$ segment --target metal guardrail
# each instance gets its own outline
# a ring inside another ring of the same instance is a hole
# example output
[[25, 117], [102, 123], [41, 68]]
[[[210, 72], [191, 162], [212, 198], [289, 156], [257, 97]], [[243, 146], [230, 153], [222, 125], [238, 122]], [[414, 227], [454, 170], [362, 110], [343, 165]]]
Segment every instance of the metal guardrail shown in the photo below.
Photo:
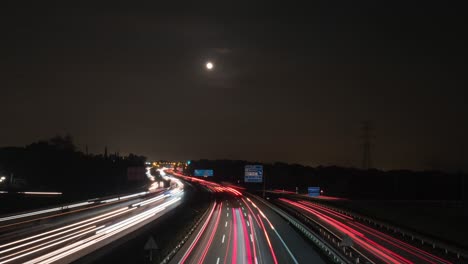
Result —
[[335, 263], [350, 264], [351, 262], [344, 256], [343, 256], [341, 252], [337, 250], [326, 241], [320, 237], [314, 234], [314, 232], [282, 210], [272, 204], [268, 202], [258, 198], [253, 195], [247, 195], [254, 199], [261, 202], [267, 206], [278, 214], [285, 219], [297, 229], [301, 232], [312, 242], [328, 256]]
[[407, 230], [404, 228], [394, 226], [383, 221], [376, 220], [369, 217], [333, 206], [331, 206], [327, 203], [320, 203], [315, 200], [307, 199], [309, 201], [316, 204], [323, 206], [341, 213], [352, 217], [365, 223], [371, 224], [375, 226], [375, 227], [379, 227], [388, 231], [392, 231], [395, 233], [400, 233], [404, 237], [408, 237], [412, 240], [419, 240], [423, 246], [425, 244], [432, 245], [432, 249], [439, 249], [443, 250], [447, 254], [452, 253], [459, 259], [462, 257], [468, 260], [468, 252], [464, 249], [438, 241], [418, 233]]

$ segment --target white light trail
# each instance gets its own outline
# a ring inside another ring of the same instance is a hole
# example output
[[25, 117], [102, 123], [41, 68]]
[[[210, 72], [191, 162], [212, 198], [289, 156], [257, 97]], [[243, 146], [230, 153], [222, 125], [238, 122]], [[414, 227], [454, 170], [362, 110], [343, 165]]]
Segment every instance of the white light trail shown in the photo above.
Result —
[[[7, 256], [1, 257], [0, 260], [6, 259], [6, 258], [17, 255], [24, 252], [29, 251], [32, 249], [34, 249], [52, 243], [77, 234], [81, 232], [86, 231], [95, 227], [97, 226], [90, 226], [92, 227], [85, 228], [73, 233], [66, 235], [62, 237], [56, 238], [52, 240], [46, 242], [39, 245], [32, 246], [22, 250], [14, 252], [14, 253]], [[33, 241], [26, 244], [14, 247], [7, 250], [5, 250], [1, 252], [0, 253], [5, 253], [17, 248], [20, 248], [33, 243], [37, 242], [38, 241]]]
[[148, 194], [150, 192], [141, 192], [139, 193], [133, 194], [120, 197], [121, 200], [130, 198], [134, 197], [141, 196]]
[[[102, 225], [105, 220], [114, 218], [120, 215], [139, 210], [144, 205], [148, 205], [173, 195], [163, 194], [122, 208], [81, 221], [8, 243], [0, 246], [0, 255], [9, 252], [12, 254], [0, 258], [0, 264], [20, 261], [24, 262], [23, 258], [30, 258], [33, 253], [37, 257], [25, 263], [50, 263], [60, 259], [99, 242], [137, 225], [153, 217], [158, 213], [181, 200], [180, 196], [171, 198], [156, 206], [143, 209], [143, 211], [137, 214], [119, 221], [110, 226]], [[0, 218], [0, 221], [4, 221], [51, 212], [88, 205], [97, 202], [108, 203], [130, 198], [147, 195], [149, 192], [141, 192], [120, 197], [117, 197], [99, 201], [99, 199], [59, 207]], [[176, 185], [175, 189], [171, 190], [171, 194], [183, 194], [183, 185], [179, 180], [175, 180]], [[57, 249], [57, 245], [64, 245]], [[39, 258], [37, 252], [41, 252]], [[49, 251], [51, 247], [53, 251]]]
[[[27, 217], [58, 211], [65, 209], [69, 209], [87, 205], [92, 204], [95, 202], [99, 201], [99, 197], [95, 199], [91, 199], [85, 202], [75, 203], [76, 204], [65, 205], [61, 207], [57, 207], [48, 209], [41, 210], [15, 215], [0, 218], [0, 222]], [[143, 196], [149, 193], [150, 192], [139, 192], [141, 193], [137, 193], [120, 197], [120, 200], [126, 199], [135, 197], [139, 196]], [[112, 202], [117, 201], [119, 200], [119, 197], [115, 198], [113, 198], [101, 201], [103, 203], [108, 203]], [[32, 193], [30, 192], [22, 192], [25, 193]]]
[[162, 211], [168, 206], [180, 200], [182, 198], [175, 198], [147, 211], [145, 211], [131, 218], [133, 220], [128, 219], [113, 225], [111, 229], [107, 229], [107, 228], [97, 231], [96, 234], [84, 240], [76, 242], [63, 248], [59, 249], [27, 262], [25, 262], [29, 264], [41, 262], [42, 263], [51, 263], [55, 261], [70, 255], [76, 252], [92, 245], [110, 237], [129, 228], [138, 224], [152, 217], [158, 212]]
[[62, 207], [65, 209], [69, 208], [73, 208], [87, 205], [92, 204], [89, 202], [81, 202], [83, 203], [79, 203], [66, 206]]
[[8, 243], [9, 244], [0, 245], [0, 248], [3, 248], [9, 246], [39, 237], [68, 228], [82, 224], [86, 224], [84, 223], [91, 224], [96, 222], [92, 222], [90, 221], [96, 220], [100, 221], [110, 218], [108, 217], [113, 217], [122, 213], [129, 210], [128, 208], [121, 208], [99, 216], [94, 217], [90, 219], [84, 220], [77, 223], [72, 224], [62, 227], [36, 235], [22, 239]]
[[80, 233], [76, 235], [60, 241], [35, 250], [29, 252], [15, 257], [9, 259], [5, 261], [0, 262], [0, 264], [2, 264], [10, 262], [19, 258], [25, 257], [26, 256], [40, 251], [51, 247], [62, 243], [76, 238], [81, 236], [87, 233], [92, 232], [93, 232], [99, 228], [93, 228], [83, 233]]
[[149, 204], [157, 201], [162, 199], [166, 197], [166, 195], [160, 195], [156, 197], [145, 201], [133, 204], [132, 203], [132, 207], [139, 206], [141, 206]]
[[113, 198], [105, 200], [100, 201], [103, 203], [109, 203], [114, 202], [119, 200], [118, 196], [117, 198]]
[[23, 194], [38, 195], [62, 195], [62, 192], [18, 192], [19, 194]]

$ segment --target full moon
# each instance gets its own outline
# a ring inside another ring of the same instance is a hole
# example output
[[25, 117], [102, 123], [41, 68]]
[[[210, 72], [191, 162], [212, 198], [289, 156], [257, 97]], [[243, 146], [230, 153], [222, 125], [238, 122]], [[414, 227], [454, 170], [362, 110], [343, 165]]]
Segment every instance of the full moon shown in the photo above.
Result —
[[212, 70], [214, 66], [212, 62], [208, 62], [206, 63], [206, 67], [208, 70]]

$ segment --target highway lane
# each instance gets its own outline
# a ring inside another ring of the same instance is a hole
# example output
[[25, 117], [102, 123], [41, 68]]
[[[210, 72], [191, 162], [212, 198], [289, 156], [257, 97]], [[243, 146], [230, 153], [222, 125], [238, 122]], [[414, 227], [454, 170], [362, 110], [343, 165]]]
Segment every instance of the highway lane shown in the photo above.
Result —
[[[309, 242], [302, 236], [286, 221], [282, 217], [272, 210], [265, 204], [263, 199], [251, 197], [255, 203], [270, 220], [281, 237], [283, 241], [289, 248], [294, 255], [296, 259], [299, 263], [325, 263], [322, 259], [320, 255], [310, 246]], [[281, 246], [274, 244], [281, 242], [277, 240], [273, 240], [274, 246], [279, 247]]]
[[[52, 219], [40, 219], [44, 216], [39, 217], [41, 223], [47, 223], [38, 228], [29, 226], [30, 222], [24, 223], [14, 226], [16, 230], [11, 230], [12, 220], [7, 220], [5, 227], [10, 231], [0, 237], [0, 264], [7, 263], [68, 263], [94, 251], [154, 220], [167, 211], [178, 205], [183, 194], [183, 185], [179, 180], [173, 179], [177, 183], [172, 190], [163, 193], [130, 199], [124, 202], [108, 201], [106, 206], [71, 213], [64, 215], [54, 215]], [[28, 222], [31, 216], [25, 216]]]
[[157, 194], [165, 190], [162, 190], [152, 194], [148, 192], [144, 192], [120, 196], [122, 198], [114, 201], [114, 198], [109, 199], [93, 200], [82, 202], [64, 206], [45, 209], [3, 217], [0, 218], [0, 241], [6, 241], [15, 239], [15, 237], [32, 232], [37, 232], [72, 221], [78, 221], [87, 217], [92, 217], [118, 208], [127, 206]]
[[433, 264], [442, 263], [447, 264], [451, 262], [406, 242], [393, 237], [389, 234], [381, 231], [357, 221], [350, 216], [341, 213], [316, 203], [300, 199], [296, 200], [281, 198], [278, 201], [283, 205], [295, 209], [321, 225], [329, 231], [342, 239], [346, 236], [350, 237], [353, 242], [353, 249], [367, 257], [370, 262], [375, 263], [435, 263]]
[[[171, 261], [172, 263], [250, 263], [325, 263], [308, 243], [301, 237], [280, 217], [270, 217], [276, 213], [239, 193], [223, 192], [216, 195], [216, 200], [211, 206], [207, 215], [203, 220], [191, 239], [183, 246]], [[275, 226], [281, 226], [281, 232], [278, 232]], [[295, 246], [290, 247], [289, 242]]]

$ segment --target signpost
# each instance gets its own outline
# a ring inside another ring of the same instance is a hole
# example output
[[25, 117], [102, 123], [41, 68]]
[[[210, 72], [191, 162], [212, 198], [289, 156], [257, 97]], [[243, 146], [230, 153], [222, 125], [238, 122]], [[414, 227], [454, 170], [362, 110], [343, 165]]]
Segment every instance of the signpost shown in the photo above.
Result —
[[320, 196], [320, 187], [308, 187], [308, 195], [312, 197]]
[[151, 236], [150, 236], [147, 241], [144, 247], [144, 251], [145, 250], [149, 251], [149, 260], [151, 264], [153, 261], [153, 252], [154, 250], [158, 250], [159, 248], [156, 243], [153, 237]]
[[194, 170], [194, 176], [205, 177], [212, 177], [214, 174], [213, 170], [209, 169], [198, 169]]
[[263, 196], [265, 199], [265, 187], [266, 185], [263, 172], [263, 165], [245, 165], [245, 175], [244, 182], [259, 183], [263, 182]]
[[246, 165], [245, 168], [245, 176], [244, 181], [247, 182], [253, 182], [258, 183], [263, 182], [263, 166], [261, 165]]

